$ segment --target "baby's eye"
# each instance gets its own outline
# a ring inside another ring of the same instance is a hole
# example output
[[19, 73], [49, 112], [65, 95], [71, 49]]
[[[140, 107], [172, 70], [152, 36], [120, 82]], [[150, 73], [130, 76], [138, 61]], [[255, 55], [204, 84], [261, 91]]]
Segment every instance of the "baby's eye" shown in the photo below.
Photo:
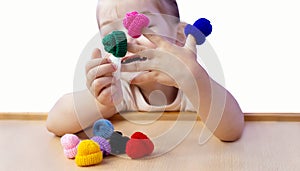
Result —
[[153, 25], [149, 25], [148, 28], [153, 28], [155, 26]]
[[157, 26], [155, 25], [149, 25], [148, 28], [149, 28], [153, 31], [155, 32], [158, 31]]

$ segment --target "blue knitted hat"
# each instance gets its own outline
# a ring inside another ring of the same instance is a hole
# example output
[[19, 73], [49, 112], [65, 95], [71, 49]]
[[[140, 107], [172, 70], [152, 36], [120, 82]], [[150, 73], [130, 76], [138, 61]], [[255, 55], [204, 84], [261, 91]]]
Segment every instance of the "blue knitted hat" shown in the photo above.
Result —
[[211, 26], [210, 21], [204, 18], [201, 18], [196, 21], [195, 22], [193, 25], [187, 24], [184, 30], [185, 35], [188, 36], [190, 33], [196, 40], [197, 45], [200, 45], [204, 43], [207, 36], [211, 34], [212, 30], [212, 24]]
[[107, 139], [111, 136], [114, 131], [114, 128], [112, 124], [109, 120], [104, 119], [100, 119], [94, 123], [93, 128], [93, 132], [94, 136], [99, 136], [104, 138]]

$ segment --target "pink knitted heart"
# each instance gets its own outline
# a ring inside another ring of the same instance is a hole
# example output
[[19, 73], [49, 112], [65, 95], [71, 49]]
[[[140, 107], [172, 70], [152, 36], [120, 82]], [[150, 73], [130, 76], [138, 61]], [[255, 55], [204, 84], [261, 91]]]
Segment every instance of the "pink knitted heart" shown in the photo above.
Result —
[[128, 33], [131, 37], [136, 38], [140, 37], [142, 33], [142, 30], [143, 28], [148, 26], [150, 21], [148, 17], [143, 14], [141, 14], [135, 11], [134, 11], [126, 14], [125, 18], [123, 19], [123, 23], [124, 27], [128, 30]]

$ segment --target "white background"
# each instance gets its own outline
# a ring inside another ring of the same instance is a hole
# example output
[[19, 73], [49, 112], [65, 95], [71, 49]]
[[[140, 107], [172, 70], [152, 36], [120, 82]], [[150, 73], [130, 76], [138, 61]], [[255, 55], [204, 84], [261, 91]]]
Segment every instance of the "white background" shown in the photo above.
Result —
[[[213, 33], [207, 39], [217, 54], [223, 68], [226, 82], [226, 87], [238, 100], [244, 112], [300, 112], [299, 98], [300, 94], [300, 83], [298, 75], [300, 71], [298, 62], [300, 55], [299, 49], [300, 31], [298, 4], [296, 0], [262, 0], [241, 1], [237, 0], [218, 1], [214, 0], [204, 1], [196, 1], [178, 0], [182, 20], [192, 24], [197, 19], [201, 17], [209, 18], [214, 28]], [[73, 91], [73, 83], [75, 66], [84, 47], [94, 35], [98, 32], [95, 13], [97, 0], [53, 0], [49, 1], [39, 0], [20, 0], [8, 1], [0, 0], [0, 77], [1, 81], [0, 88], [0, 112], [29, 112], [40, 111], [47, 112], [54, 104], [59, 97], [66, 93]]]

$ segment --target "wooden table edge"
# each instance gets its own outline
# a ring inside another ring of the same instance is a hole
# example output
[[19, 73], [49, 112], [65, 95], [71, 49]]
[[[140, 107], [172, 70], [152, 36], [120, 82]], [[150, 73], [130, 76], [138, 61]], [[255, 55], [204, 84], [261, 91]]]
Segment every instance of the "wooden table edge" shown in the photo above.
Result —
[[[245, 117], [245, 121], [273, 121], [292, 122], [300, 122], [300, 113], [244, 113]], [[0, 120], [46, 120], [47, 118], [47, 112], [0, 112]], [[161, 120], [177, 120], [179, 113], [177, 112], [165, 112], [158, 118]], [[135, 115], [140, 115], [139, 119], [145, 119], [149, 118], [147, 116], [152, 114], [153, 115], [158, 113], [154, 113], [138, 112], [140, 113], [132, 112], [127, 113], [133, 117], [133, 119]], [[124, 118], [119, 113], [111, 118], [113, 120], [123, 120]], [[189, 112], [182, 112], [185, 114], [191, 114], [195, 115], [195, 113]], [[197, 119], [200, 120], [199, 116]]]

